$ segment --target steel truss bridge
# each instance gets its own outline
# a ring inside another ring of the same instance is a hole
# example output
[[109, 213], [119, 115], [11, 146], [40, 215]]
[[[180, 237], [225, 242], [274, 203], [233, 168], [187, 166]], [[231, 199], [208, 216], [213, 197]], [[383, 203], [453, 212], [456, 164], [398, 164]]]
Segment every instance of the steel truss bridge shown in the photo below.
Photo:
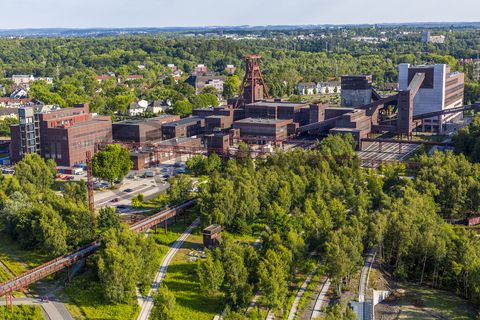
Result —
[[[73, 252], [64, 255], [41, 265], [14, 278], [0, 284], [0, 296], [7, 296], [7, 303], [12, 301], [12, 292], [25, 288], [31, 284], [36, 282], [58, 271], [71, 266], [84, 259], [98, 250], [103, 244], [99, 241], [95, 241]], [[179, 215], [187, 209], [193, 206], [196, 200], [192, 199], [178, 205], [174, 207], [165, 209], [130, 226], [130, 229], [136, 233], [141, 233], [171, 218]]]

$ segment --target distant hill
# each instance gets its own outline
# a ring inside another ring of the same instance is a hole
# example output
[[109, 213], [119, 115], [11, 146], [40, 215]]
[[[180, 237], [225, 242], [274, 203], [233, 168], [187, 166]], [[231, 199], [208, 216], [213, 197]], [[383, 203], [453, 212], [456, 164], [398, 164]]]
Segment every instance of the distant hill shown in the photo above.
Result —
[[94, 37], [124, 34], [142, 34], [165, 33], [183, 33], [196, 32], [200, 33], [211, 32], [234, 31], [253, 31], [275, 30], [279, 31], [283, 30], [287, 31], [294, 30], [309, 30], [331, 28], [371, 27], [373, 26], [385, 28], [405, 27], [428, 28], [480, 28], [480, 22], [431, 22], [427, 23], [392, 23], [370, 24], [320, 25], [288, 25], [244, 26], [218, 26], [196, 27], [160, 27], [122, 28], [42, 28], [20, 29], [0, 29], [0, 37]]

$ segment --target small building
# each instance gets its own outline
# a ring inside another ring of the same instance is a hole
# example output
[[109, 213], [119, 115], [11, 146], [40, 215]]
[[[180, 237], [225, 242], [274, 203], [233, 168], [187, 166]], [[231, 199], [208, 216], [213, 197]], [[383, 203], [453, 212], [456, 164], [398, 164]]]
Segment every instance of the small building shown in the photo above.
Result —
[[235, 74], [236, 68], [234, 65], [230, 64], [228, 65], [227, 65], [225, 69], [226, 73], [230, 74], [231, 75]]
[[192, 74], [193, 75], [198, 75], [200, 76], [206, 74], [208, 71], [208, 67], [203, 64], [198, 64], [195, 68]]
[[324, 94], [341, 93], [341, 83], [338, 81], [328, 81], [326, 82], [321, 82], [317, 84], [317, 92], [320, 94]]
[[24, 86], [20, 85], [14, 89], [10, 95], [10, 98], [15, 99], [22, 99], [27, 98], [28, 94], [28, 90]]
[[341, 106], [344, 107], [351, 107], [351, 108], [363, 106], [371, 103], [373, 94], [373, 90], [372, 83], [373, 79], [371, 75], [347, 75], [341, 77]]
[[209, 76], [197, 75], [192, 75], [185, 82], [189, 84], [195, 88], [196, 94], [200, 94], [205, 87], [214, 87], [220, 95], [223, 91], [223, 87], [226, 80], [226, 76], [217, 76], [213, 75]]
[[0, 108], [0, 120], [4, 120], [8, 118], [17, 119], [18, 119], [18, 113], [19, 109], [17, 108]]
[[214, 224], [209, 226], [203, 230], [203, 243], [206, 248], [213, 248], [220, 245], [221, 241], [221, 232], [223, 229], [220, 225], [216, 224]]
[[233, 113], [231, 116], [215, 115], [209, 116], [205, 118], [205, 133], [208, 134], [228, 131], [231, 127], [233, 122]]
[[303, 95], [311, 95], [316, 94], [318, 93], [317, 88], [317, 84], [316, 84], [313, 82], [309, 82], [307, 83], [300, 83], [297, 85], [297, 89], [300, 94]]
[[219, 154], [223, 154], [227, 152], [228, 152], [229, 148], [231, 145], [230, 133], [217, 133], [213, 134], [206, 134], [205, 137], [205, 144], [209, 153], [215, 152], [215, 153]]
[[254, 144], [266, 144], [270, 142], [280, 143], [288, 138], [288, 125], [292, 124], [292, 120], [288, 119], [283, 120], [279, 119], [269, 119], [249, 118], [235, 121], [233, 125], [234, 129], [239, 129], [241, 139]]
[[132, 75], [127, 75], [124, 79], [125, 82], [131, 81], [140, 80], [144, 79], [144, 76], [139, 74], [130, 74]]
[[302, 126], [303, 125], [309, 124], [310, 112], [310, 106], [306, 103], [297, 103], [281, 101], [261, 101], [245, 105], [245, 118], [271, 119], [288, 120], [298, 123]]
[[100, 83], [101, 83], [107, 80], [114, 78], [114, 76], [106, 74], [102, 75], [100, 75], [96, 76], [97, 81]]
[[148, 141], [161, 140], [162, 138], [162, 125], [181, 119], [178, 115], [162, 115], [153, 118], [134, 120], [127, 120], [113, 123], [112, 127], [113, 133], [113, 139], [116, 141], [122, 141], [139, 143], [143, 143]]
[[191, 137], [203, 133], [203, 129], [205, 125], [205, 120], [198, 117], [189, 117], [175, 121], [162, 125], [162, 139], [165, 140], [177, 138]]
[[28, 85], [32, 82], [35, 81], [35, 77], [32, 75], [12, 75], [12, 81], [13, 81], [15, 85]]
[[146, 112], [149, 104], [146, 100], [141, 100], [137, 102], [132, 102], [129, 106], [126, 112], [127, 112], [127, 115], [133, 117], [140, 115]]

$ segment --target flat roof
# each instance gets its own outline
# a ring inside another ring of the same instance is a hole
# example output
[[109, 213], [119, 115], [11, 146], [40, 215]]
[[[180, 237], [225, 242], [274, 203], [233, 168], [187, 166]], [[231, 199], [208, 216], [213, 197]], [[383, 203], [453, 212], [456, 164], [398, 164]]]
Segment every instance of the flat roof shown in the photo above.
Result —
[[266, 101], [258, 101], [260, 102], [250, 103], [252, 104], [247, 104], [247, 106], [255, 106], [274, 107], [302, 107], [310, 105], [307, 103], [300, 103], [281, 101], [282, 102]]
[[221, 119], [225, 117], [229, 117], [225, 115], [210, 115], [212, 116], [207, 116], [206, 119]]
[[174, 117], [176, 115], [161, 115], [152, 118], [136, 119], [123, 120], [121, 121], [115, 122], [112, 124], [119, 124], [132, 125], [136, 125], [140, 123], [144, 123], [155, 122], [155, 123], [162, 120], [166, 118]]
[[111, 119], [107, 119], [102, 117], [103, 118], [94, 118], [90, 120], [79, 122], [78, 122], [71, 126], [66, 128], [70, 128], [86, 126], [98, 123], [104, 123], [108, 121], [111, 122]]
[[196, 122], [202, 120], [202, 118], [198, 117], [188, 117], [182, 119], [167, 123], [162, 126], [167, 127], [173, 127], [183, 125], [190, 123]]
[[196, 136], [192, 137], [186, 137], [174, 138], [166, 140], [164, 140], [159, 142], [158, 145], [164, 145], [162, 146], [169, 145], [180, 145], [186, 142], [197, 140], [199, 140], [200, 139]]
[[287, 122], [291, 122], [291, 120], [287, 119], [274, 119], [254, 118], [246, 118], [244, 119], [238, 120], [233, 123], [236, 124], [277, 124]]

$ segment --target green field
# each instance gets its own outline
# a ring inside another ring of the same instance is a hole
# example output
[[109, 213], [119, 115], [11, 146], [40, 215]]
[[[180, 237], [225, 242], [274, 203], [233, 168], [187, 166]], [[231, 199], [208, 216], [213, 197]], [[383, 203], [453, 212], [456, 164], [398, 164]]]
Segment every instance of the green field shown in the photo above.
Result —
[[4, 263], [6, 267], [10, 270], [16, 275], [18, 275], [43, 263], [49, 260], [49, 257], [45, 254], [40, 253], [36, 250], [25, 250], [21, 248], [17, 243], [11, 240], [9, 236], [2, 231], [0, 234], [0, 260]]
[[91, 272], [87, 272], [74, 278], [72, 282], [65, 290], [66, 294], [73, 303], [66, 303], [67, 308], [75, 319], [85, 319], [94, 320], [92, 319], [112, 320], [135, 319], [140, 309], [136, 300], [132, 300], [130, 304], [112, 304], [105, 301], [100, 284]]
[[197, 249], [203, 248], [202, 241], [202, 236], [198, 233], [190, 235], [182, 247], [174, 257], [168, 269], [164, 284], [173, 292], [176, 298], [176, 304], [177, 308], [176, 319], [211, 320], [215, 315], [222, 312], [224, 303], [222, 296], [217, 296], [211, 297], [202, 292], [198, 283], [196, 274], [197, 262], [193, 262], [189, 261], [188, 253]]
[[405, 292], [403, 296], [396, 297], [389, 305], [399, 306], [401, 311], [399, 317], [401, 319], [443, 319], [460, 320], [475, 319], [476, 312], [474, 306], [464, 299], [450, 292], [412, 285], [404, 286]]
[[30, 306], [22, 305], [20, 306], [13, 306], [13, 313], [9, 306], [8, 310], [5, 306], [0, 307], [0, 319], [5, 320], [43, 320], [44, 318], [40, 306]]

